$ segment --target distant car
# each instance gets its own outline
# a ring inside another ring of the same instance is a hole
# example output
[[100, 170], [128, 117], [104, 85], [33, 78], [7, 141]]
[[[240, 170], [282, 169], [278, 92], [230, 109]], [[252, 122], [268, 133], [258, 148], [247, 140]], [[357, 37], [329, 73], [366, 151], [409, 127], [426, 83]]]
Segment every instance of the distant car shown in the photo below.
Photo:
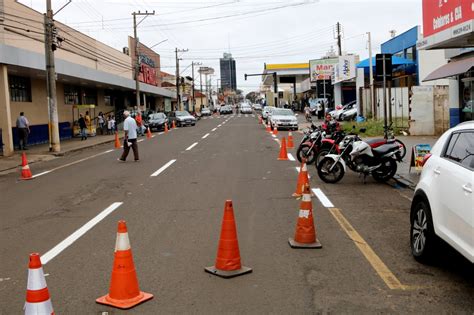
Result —
[[211, 112], [209, 108], [203, 108], [201, 111], [201, 116], [210, 116], [211, 114]]
[[282, 128], [293, 130], [298, 130], [298, 121], [294, 113], [291, 109], [276, 108], [274, 109], [273, 109], [270, 116], [269, 115], [270, 123], [272, 128], [276, 127], [278, 129], [284, 129]]
[[261, 111], [262, 109], [262, 105], [258, 104], [259, 103], [255, 103], [254, 105], [253, 103], [253, 109], [256, 111]]
[[156, 130], [164, 130], [165, 123], [168, 123], [168, 119], [166, 115], [164, 113], [158, 112], [160, 113], [154, 113], [149, 115], [148, 118], [148, 125], [151, 131]]
[[356, 101], [352, 101], [344, 105], [338, 109], [338, 107], [336, 107], [336, 110], [332, 111], [329, 113], [332, 117], [333, 118], [337, 120], [342, 120], [342, 115], [344, 111], [351, 109], [356, 105]]
[[440, 249], [439, 238], [445, 241], [474, 264], [474, 196], [473, 192], [474, 186], [474, 121], [469, 121], [461, 124], [445, 132], [438, 140], [429, 154], [424, 157], [423, 168], [419, 182], [416, 187], [410, 213], [410, 221], [411, 225], [410, 234], [411, 251], [415, 259], [421, 262], [429, 262]]
[[220, 107], [219, 112], [222, 115], [228, 114], [232, 114], [233, 112], [232, 106], [228, 105], [224, 105]]
[[249, 114], [253, 113], [253, 112], [252, 108], [248, 105], [242, 105], [240, 109], [240, 113], [245, 114]]
[[190, 125], [194, 126], [196, 123], [196, 118], [186, 111], [172, 111], [174, 112], [170, 112], [168, 118], [170, 122], [171, 122], [175, 121], [176, 125], [176, 126], [180, 127]]
[[264, 122], [268, 122], [268, 116], [275, 107], [267, 106], [265, 106], [262, 111], [262, 118], [266, 121]]
[[355, 106], [345, 111], [341, 114], [341, 120], [346, 121], [348, 121], [355, 120], [357, 116], [357, 109]]

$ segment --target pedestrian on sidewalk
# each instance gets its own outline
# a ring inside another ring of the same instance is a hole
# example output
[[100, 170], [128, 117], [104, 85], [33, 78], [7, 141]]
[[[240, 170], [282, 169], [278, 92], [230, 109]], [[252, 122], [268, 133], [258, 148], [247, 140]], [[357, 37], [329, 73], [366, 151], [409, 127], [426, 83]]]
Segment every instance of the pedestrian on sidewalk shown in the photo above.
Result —
[[108, 134], [110, 134], [110, 135], [114, 134], [115, 130], [115, 123], [114, 116], [110, 115], [109, 114], [107, 124], [108, 130]]
[[129, 153], [131, 147], [133, 151], [134, 155], [134, 159], [136, 162], [139, 161], [138, 147], [137, 142], [137, 126], [136, 122], [134, 118], [130, 117], [130, 112], [125, 110], [123, 114], [125, 118], [123, 126], [125, 134], [123, 147], [124, 149], [123, 153], [119, 161], [125, 162]]
[[101, 135], [104, 135], [105, 133], [106, 126], [105, 125], [105, 118], [103, 113], [101, 112], [99, 112], [97, 119], [98, 124]]
[[18, 130], [19, 144], [19, 149], [22, 150], [28, 150], [27, 148], [28, 136], [30, 132], [29, 123], [28, 119], [24, 116], [24, 112], [20, 112], [20, 116], [18, 117], [16, 122], [16, 126]]
[[81, 137], [81, 141], [87, 139], [87, 126], [86, 121], [83, 115], [81, 113], [79, 116], [78, 122], [80, 130]]

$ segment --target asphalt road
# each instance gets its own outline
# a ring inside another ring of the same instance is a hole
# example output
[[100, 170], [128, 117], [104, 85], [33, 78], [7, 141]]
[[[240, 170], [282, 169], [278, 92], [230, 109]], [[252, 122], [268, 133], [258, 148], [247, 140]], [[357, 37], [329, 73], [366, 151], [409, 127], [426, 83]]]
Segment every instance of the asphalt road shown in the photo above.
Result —
[[[367, 184], [350, 172], [338, 185], [326, 185], [318, 179], [313, 165], [309, 167], [312, 187], [321, 189], [327, 200], [313, 197], [317, 233], [324, 248], [316, 250], [295, 250], [288, 247], [288, 237], [293, 236], [300, 202], [291, 197], [296, 185], [297, 165], [295, 161], [277, 161], [279, 145], [251, 115], [201, 119], [195, 127], [178, 128], [166, 135], [154, 133], [155, 138], [139, 142], [141, 162], [118, 163], [120, 150], [112, 150], [109, 145], [85, 150], [56, 160], [34, 164], [33, 174], [51, 171], [30, 181], [17, 181], [18, 173], [0, 177], [1, 204], [0, 239], [0, 314], [19, 314], [22, 309], [26, 290], [28, 253], [35, 252], [45, 254], [114, 203], [123, 203], [71, 244], [50, 255], [44, 269], [54, 308], [57, 314], [98, 314], [102, 312], [143, 314], [198, 313], [208, 314], [227, 313], [389, 313], [474, 313], [474, 274], [472, 265], [449, 248], [443, 248], [435, 265], [425, 267], [412, 259], [409, 247], [409, 211], [411, 191], [367, 180]], [[96, 298], [107, 293], [112, 265], [117, 223], [121, 219], [126, 219], [141, 290], [154, 294], [155, 298], [126, 312], [94, 303]], [[232, 279], [222, 279], [205, 273], [203, 268], [214, 264], [225, 199], [233, 199], [243, 265], [253, 268], [253, 273]], [[280, 132], [278, 138], [288, 133]], [[160, 170], [158, 176], [150, 176]]]

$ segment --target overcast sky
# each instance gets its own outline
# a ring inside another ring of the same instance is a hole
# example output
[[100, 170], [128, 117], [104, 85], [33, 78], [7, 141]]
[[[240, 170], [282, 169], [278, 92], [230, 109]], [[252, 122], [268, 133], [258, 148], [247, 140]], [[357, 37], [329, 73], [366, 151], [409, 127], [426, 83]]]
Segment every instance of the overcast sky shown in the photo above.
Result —
[[[334, 36], [336, 23], [340, 22], [343, 28], [343, 50], [349, 53], [359, 54], [362, 60], [368, 56], [366, 32], [371, 32], [374, 54], [380, 50], [380, 44], [390, 38], [389, 30], [396, 30], [398, 35], [416, 25], [422, 25], [421, 0], [274, 0], [80, 0], [72, 0], [71, 4], [58, 14], [55, 18], [119, 50], [127, 44], [127, 36], [133, 34], [131, 13], [135, 11], [156, 11], [155, 16], [150, 16], [138, 26], [138, 36], [141, 42], [150, 47], [163, 40], [167, 40], [153, 49], [161, 55], [162, 71], [175, 73], [174, 48], [189, 49], [188, 52], [180, 54], [182, 75], [191, 75], [190, 61], [200, 62], [205, 66], [213, 67], [216, 71], [215, 84], [219, 70], [219, 59], [224, 52], [231, 52], [236, 60], [238, 87], [247, 92], [257, 89], [261, 80], [257, 77], [244, 81], [244, 73], [262, 73], [264, 63], [280, 63], [303, 62], [322, 57], [331, 47], [338, 48]], [[23, 3], [41, 12], [45, 12], [45, 0], [19, 0]], [[58, 10], [68, 0], [53, 0], [53, 9]]]

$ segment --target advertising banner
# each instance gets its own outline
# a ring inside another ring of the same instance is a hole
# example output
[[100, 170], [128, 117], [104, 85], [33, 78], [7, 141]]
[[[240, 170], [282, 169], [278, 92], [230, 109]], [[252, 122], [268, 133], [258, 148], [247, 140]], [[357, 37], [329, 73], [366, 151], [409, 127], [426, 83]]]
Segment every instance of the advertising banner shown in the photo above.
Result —
[[431, 146], [428, 144], [418, 144], [414, 146], [413, 145], [410, 163], [410, 169], [414, 166], [417, 171], [421, 171], [423, 167], [423, 162], [425, 155], [429, 154], [431, 151]]
[[321, 59], [311, 60], [309, 61], [310, 67], [310, 74], [311, 82], [315, 82], [319, 80], [331, 80], [334, 70], [334, 65], [338, 63], [340, 59], [336, 58], [328, 58], [326, 59]]
[[333, 71], [332, 82], [333, 84], [353, 79], [356, 77], [356, 60], [355, 55], [347, 55], [345, 56], [340, 56], [338, 63], [334, 65]]
[[474, 12], [472, 8], [472, 0], [423, 0], [423, 34], [425, 38], [470, 20], [474, 19]]

